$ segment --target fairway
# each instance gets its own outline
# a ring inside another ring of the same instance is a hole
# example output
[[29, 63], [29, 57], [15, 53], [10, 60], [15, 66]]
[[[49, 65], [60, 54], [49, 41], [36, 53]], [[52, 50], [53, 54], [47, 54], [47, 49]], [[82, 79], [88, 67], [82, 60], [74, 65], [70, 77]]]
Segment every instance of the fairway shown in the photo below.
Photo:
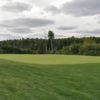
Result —
[[55, 55], [12, 55], [8, 54], [10, 55], [0, 55], [0, 100], [100, 100], [100, 58], [98, 57], [81, 56]]
[[77, 64], [92, 63], [100, 63], [100, 57], [88, 56], [83, 56], [69, 55], [26, 55], [14, 54], [10, 55], [12, 54], [1, 54], [0, 57], [0, 59], [8, 60], [18, 62], [28, 63], [35, 64]]

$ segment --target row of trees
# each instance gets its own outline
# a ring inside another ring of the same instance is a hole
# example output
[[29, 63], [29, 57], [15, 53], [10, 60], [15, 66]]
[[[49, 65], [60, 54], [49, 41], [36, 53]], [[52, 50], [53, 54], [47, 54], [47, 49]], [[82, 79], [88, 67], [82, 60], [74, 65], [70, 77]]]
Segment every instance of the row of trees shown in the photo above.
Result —
[[37, 39], [39, 38], [33, 39], [31, 39], [27, 38], [29, 39], [24, 39], [24, 38], [20, 40], [13, 40], [1, 41], [0, 44], [0, 53], [13, 53], [28, 54], [40, 54], [49, 53], [53, 53], [54, 51], [54, 33], [52, 31], [48, 31], [48, 39]]
[[45, 54], [49, 53], [62, 54], [76, 54], [81, 55], [79, 54], [84, 55], [100, 55], [100, 37], [93, 37], [77, 38], [73, 37], [61, 39], [54, 39], [54, 33], [51, 31], [49, 31], [48, 34], [48, 39], [29, 39], [13, 40], [1, 41], [0, 44], [0, 53], [9, 53], [26, 54]]
[[60, 53], [63, 54], [74, 54], [83, 55], [87, 55], [96, 56], [94, 55], [99, 56], [100, 56], [100, 44], [88, 44], [84, 45], [83, 43], [83, 45], [79, 44], [74, 44], [63, 48]]

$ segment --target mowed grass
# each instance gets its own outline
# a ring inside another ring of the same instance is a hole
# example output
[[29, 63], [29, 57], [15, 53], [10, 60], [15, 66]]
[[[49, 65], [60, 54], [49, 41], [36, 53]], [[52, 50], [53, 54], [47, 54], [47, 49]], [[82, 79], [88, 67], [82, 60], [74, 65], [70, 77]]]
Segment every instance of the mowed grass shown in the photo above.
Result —
[[23, 55], [17, 54], [18, 55], [14, 54], [10, 55], [12, 54], [1, 54], [0, 57], [0, 59], [3, 59], [13, 61], [26, 63], [35, 64], [77, 64], [92, 63], [100, 63], [100, 57], [92, 56], [79, 56], [73, 55], [75, 56], [71, 55], [27, 55], [21, 54]]
[[[81, 57], [84, 58], [83, 62], [85, 60], [85, 57], [86, 56], [67, 56], [63, 56], [60, 58], [58, 58], [62, 56], [55, 56], [49, 55], [48, 58], [48, 59], [43, 59], [46, 57], [47, 58], [47, 55], [46, 55], [44, 56], [38, 55], [38, 57], [31, 55], [26, 55], [26, 59], [25, 57], [24, 59], [25, 55], [2, 55], [0, 62], [0, 100], [100, 100], [100, 68], [99, 57], [86, 57], [91, 59], [87, 59], [86, 62], [82, 63], [82, 62], [79, 62]], [[41, 60], [36, 62], [34, 56], [35, 58]], [[31, 62], [29, 61], [30, 57], [32, 58]], [[48, 61], [49, 62], [44, 62], [44, 60]], [[63, 65], [63, 60], [65, 60], [64, 63]], [[67, 60], [71, 62], [70, 63], [68, 62], [67, 61]], [[54, 61], [60, 61], [58, 62], [54, 63], [56, 62]], [[51, 58], [54, 60], [49, 59], [49, 58]], [[97, 61], [98, 58], [98, 63], [96, 63]], [[32, 62], [32, 60], [35, 60], [35, 61]], [[89, 60], [89, 64], [88, 62], [87, 60]], [[75, 62], [73, 61], [74, 59], [75, 61]], [[12, 57], [14, 58], [9, 58]], [[65, 59], [66, 57], [66, 61]], [[70, 61], [69, 59], [70, 57]], [[76, 63], [77, 61], [77, 65]]]

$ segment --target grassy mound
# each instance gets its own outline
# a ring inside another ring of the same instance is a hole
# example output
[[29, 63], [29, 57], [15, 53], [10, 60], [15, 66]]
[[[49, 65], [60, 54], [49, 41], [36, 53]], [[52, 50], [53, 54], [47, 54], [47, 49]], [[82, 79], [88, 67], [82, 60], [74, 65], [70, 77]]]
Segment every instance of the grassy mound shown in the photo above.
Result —
[[77, 56], [75, 55], [76, 56], [71, 55], [73, 56], [69, 55], [23, 55], [25, 54], [22, 55], [18, 54], [20, 55], [16, 54], [18, 55], [14, 54], [13, 55], [9, 54], [4, 54], [6, 55], [2, 54], [0, 55], [0, 59], [10, 60], [13, 61], [26, 63], [37, 64], [77, 64], [92, 63], [100, 63], [100, 57], [86, 56]]

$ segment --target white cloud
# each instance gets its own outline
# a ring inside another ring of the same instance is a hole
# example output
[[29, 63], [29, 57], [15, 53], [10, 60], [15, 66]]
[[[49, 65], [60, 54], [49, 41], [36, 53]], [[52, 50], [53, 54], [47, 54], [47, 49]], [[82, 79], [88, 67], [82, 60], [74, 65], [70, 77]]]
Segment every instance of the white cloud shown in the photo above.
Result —
[[[49, 29], [54, 31], [56, 35], [56, 37], [66, 37], [74, 35], [75, 36], [84, 36], [85, 33], [73, 33], [79, 30], [81, 30], [85, 32], [87, 32], [87, 30], [94, 32], [94, 34], [92, 32], [92, 35], [96, 35], [94, 31], [99, 32], [99, 26], [98, 19], [94, 18], [100, 15], [100, 1], [98, 0], [3, 0], [1, 1], [0, 2], [0, 32], [3, 33], [1, 34], [6, 33], [4, 36], [0, 36], [6, 39], [8, 38], [11, 39], [17, 37], [17, 38], [19, 37], [43, 37], [42, 33], [45, 31], [47, 32]], [[23, 36], [21, 35], [19, 36], [20, 33], [24, 33]], [[8, 36], [5, 35], [9, 33], [11, 34]], [[34, 35], [35, 32], [38, 35]], [[16, 32], [16, 37], [15, 35]], [[88, 34], [90, 34], [89, 32]], [[31, 34], [28, 34], [29, 33]]]

